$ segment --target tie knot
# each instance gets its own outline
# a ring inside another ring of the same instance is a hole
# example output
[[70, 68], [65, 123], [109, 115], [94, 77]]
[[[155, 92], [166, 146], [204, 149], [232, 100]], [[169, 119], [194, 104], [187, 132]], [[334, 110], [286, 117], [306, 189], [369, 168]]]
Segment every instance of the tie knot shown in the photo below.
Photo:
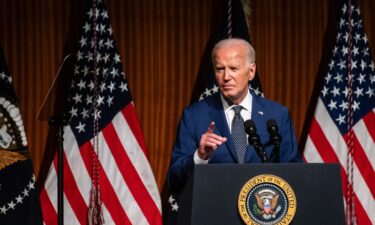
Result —
[[239, 105], [237, 105], [233, 107], [234, 112], [236, 113], [234, 114], [239, 114], [243, 107]]

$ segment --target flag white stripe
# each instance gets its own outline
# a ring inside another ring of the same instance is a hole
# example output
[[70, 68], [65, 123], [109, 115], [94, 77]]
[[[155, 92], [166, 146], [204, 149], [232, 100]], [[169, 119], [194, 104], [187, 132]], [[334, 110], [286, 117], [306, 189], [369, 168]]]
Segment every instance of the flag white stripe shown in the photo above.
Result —
[[[346, 156], [347, 148], [344, 140], [336, 125], [332, 120], [328, 112], [319, 97], [317, 109], [315, 115], [316, 120], [318, 121], [319, 126], [323, 128], [324, 135], [325, 135], [331, 146], [336, 146], [332, 149], [334, 149], [335, 153], [338, 158], [341, 165], [346, 173]], [[358, 168], [354, 161], [353, 168], [354, 185], [353, 187], [356, 194], [363, 207], [371, 221], [375, 222], [375, 214], [371, 212], [375, 212], [375, 202], [369, 189]]]
[[373, 139], [372, 139], [364, 122], [364, 120], [360, 120], [353, 128], [354, 132], [368, 159], [372, 167], [372, 170], [375, 170], [375, 153], [374, 148], [375, 144]]
[[65, 194], [64, 195], [64, 224], [75, 225], [81, 225], [81, 224], [75, 214]]
[[132, 162], [143, 183], [148, 191], [159, 210], [161, 213], [161, 203], [160, 196], [155, 179], [153, 175], [153, 172], [150, 166], [147, 158], [144, 154], [129, 126], [128, 123], [122, 113], [118, 113], [113, 120], [113, 125], [119, 137], [127, 137], [125, 138], [119, 138], [120, 142], [124, 147], [129, 158]]
[[[89, 200], [91, 184], [91, 179], [85, 165], [80, 153], [80, 150], [70, 126], [66, 126], [64, 134], [64, 148], [68, 163], [72, 171], [71, 171], [73, 175], [75, 183], [77, 184], [79, 191], [87, 206], [89, 205]], [[107, 210], [103, 203], [102, 207], [103, 215], [104, 220], [108, 223], [110, 222], [113, 223], [113, 219]]]
[[53, 163], [52, 163], [49, 170], [44, 186], [46, 191], [47, 196], [49, 199], [53, 207], [53, 209], [56, 213], [57, 215], [57, 177], [56, 173], [54, 169]]
[[310, 136], [308, 136], [307, 139], [304, 152], [304, 156], [306, 160], [306, 161], [310, 162], [323, 163], [323, 159], [321, 158], [320, 154], [317, 150], [315, 145], [314, 144], [311, 140]]
[[100, 132], [98, 136], [100, 141], [99, 142], [99, 146], [100, 152], [106, 154], [99, 154], [101, 164], [105, 172], [110, 184], [111, 184], [120, 203], [127, 215], [132, 224], [148, 224], [148, 223], [139, 206], [131, 193], [126, 181], [122, 175], [121, 177], [121, 171], [118, 167], [109, 147], [106, 142], [102, 132]]

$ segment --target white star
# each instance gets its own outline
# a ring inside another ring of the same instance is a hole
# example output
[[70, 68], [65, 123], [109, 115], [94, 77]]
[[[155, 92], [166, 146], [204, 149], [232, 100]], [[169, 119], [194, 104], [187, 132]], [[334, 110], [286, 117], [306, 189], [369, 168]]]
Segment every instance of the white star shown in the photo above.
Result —
[[128, 83], [125, 83], [121, 82], [121, 84], [119, 88], [121, 89], [121, 92], [128, 91], [127, 84]]
[[106, 32], [106, 26], [104, 24], [100, 24], [100, 28], [99, 29], [101, 34]]
[[[334, 57], [337, 53], [338, 49], [338, 48], [339, 47], [335, 46], [333, 52]], [[329, 65], [330, 69], [332, 69], [333, 63], [332, 65], [330, 64], [334, 61], [332, 59], [331, 62]]]
[[120, 58], [120, 55], [119, 55], [116, 53], [114, 57], [114, 59], [116, 63], [120, 63], [121, 62]]
[[81, 97], [82, 99], [82, 95], [79, 95], [77, 92], [76, 94], [73, 98], [73, 99], [75, 102], [76, 105], [78, 102], [82, 102]]
[[113, 103], [113, 98], [115, 97], [108, 96], [107, 103], [109, 108], [110, 106], [111, 108], [111, 106]]
[[361, 64], [360, 66], [362, 70], [363, 72], [364, 70], [367, 66], [366, 62], [361, 59]]
[[343, 15], [344, 13], [345, 15], [347, 8], [346, 4], [344, 4], [341, 10], [343, 11]]
[[98, 45], [99, 49], [103, 48], [104, 46], [104, 42], [103, 44], [104, 40], [102, 39], [100, 39]]
[[368, 40], [366, 34], [364, 34], [363, 38], [362, 38], [365, 44], [369, 41]]
[[[329, 67], [331, 71], [334, 66], [335, 61], [334, 60], [330, 60], [332, 61], [329, 63]], [[337, 49], [336, 45], [335, 48], [336, 49]]]
[[352, 52], [355, 57], [357, 54], [359, 54], [359, 48], [355, 46], [354, 45]]
[[342, 75], [338, 73], [337, 74], [334, 78], [335, 79], [337, 83], [339, 83], [343, 81], [342, 79]]
[[6, 80], [4, 79], [8, 76], [3, 72], [0, 73], [0, 78], [4, 80]]
[[347, 47], [343, 47], [341, 51], [343, 54], [344, 57], [347, 53], [348, 55], [348, 48]]
[[15, 205], [13, 201], [12, 201], [8, 203], [8, 208], [10, 209], [14, 209], [14, 207]]
[[328, 90], [328, 88], [326, 86], [324, 86], [322, 91], [321, 92], [323, 95], [324, 98], [327, 94]]
[[79, 51], [77, 53], [77, 59], [79, 62], [82, 58], [83, 60], [83, 53]]
[[[88, 110], [84, 108], [82, 112], [81, 113], [81, 114], [83, 118], [84, 119], [88, 117], [89, 117], [88, 114]], [[90, 100], [91, 102], [91, 97]]]
[[340, 95], [340, 88], [338, 88], [335, 86], [334, 86], [332, 91], [331, 92], [334, 96], [335, 97], [337, 96], [335, 95]]
[[90, 52], [89, 51], [86, 57], [87, 58], [89, 62], [93, 60], [93, 54]]
[[[217, 93], [219, 89], [218, 86], [214, 85], [214, 87], [212, 89], [213, 93]], [[258, 90], [259, 89], [255, 90], [258, 91]]]
[[80, 122], [79, 121], [79, 125], [75, 127], [78, 131], [78, 133], [85, 132], [85, 124], [83, 124]]
[[343, 122], [345, 125], [345, 115], [343, 115], [339, 114], [339, 117], [334, 120], [338, 121], [338, 122], [340, 126]]
[[374, 81], [375, 83], [375, 75], [370, 75], [370, 77], [371, 85]]
[[6, 214], [7, 210], [6, 206], [4, 205], [1, 209], [0, 207], [1, 213], [2, 214]]
[[174, 204], [173, 203], [175, 200], [171, 194], [169, 198], [168, 197], [168, 201], [170, 204]]
[[351, 68], [353, 69], [357, 68], [357, 61], [355, 60], [353, 61], [352, 59], [351, 64]]
[[30, 181], [28, 185], [27, 185], [30, 190], [35, 188], [34, 185], [34, 183]]
[[79, 74], [79, 70], [80, 70], [78, 65], [76, 65], [74, 69], [74, 74], [77, 75]]
[[107, 87], [110, 91], [111, 94], [115, 89], [115, 82], [114, 84], [111, 80], [110, 86], [109, 84]]
[[328, 106], [332, 112], [333, 109], [337, 109], [337, 105], [336, 107], [337, 102], [332, 100], [331, 100]]
[[365, 75], [363, 74], [359, 74], [359, 77], [357, 79], [361, 86], [362, 82], [365, 82]]
[[370, 65], [371, 70], [374, 71], [375, 67], [373, 60]]
[[347, 109], [348, 109], [348, 103], [342, 100], [342, 102], [339, 106], [341, 109], [343, 111]]
[[341, 62], [336, 65], [340, 66], [340, 69], [346, 68], [346, 66], [345, 61], [341, 60], [339, 61]]
[[354, 38], [356, 42], [357, 44], [358, 42], [361, 38], [360, 34], [358, 33], [357, 33]]
[[104, 104], [104, 98], [106, 98], [99, 95], [97, 101], [98, 106], [99, 106], [103, 104]]
[[12, 82], [12, 78], [10, 76], [6, 77], [8, 78], [8, 82], [11, 83]]
[[84, 76], [88, 75], [89, 73], [89, 68], [86, 66], [84, 66], [84, 68], [82, 72], [83, 72]]
[[112, 34], [112, 30], [111, 25], [108, 29], [109, 35], [111, 35]]
[[171, 205], [172, 207], [172, 211], [176, 211], [177, 212], [179, 207], [177, 203]]
[[357, 99], [359, 96], [363, 96], [363, 88], [360, 88], [358, 86], [354, 92], [357, 96]]
[[87, 39], [82, 36], [80, 41], [78, 42], [81, 43], [81, 47], [85, 46], [86, 44], [87, 46]]
[[104, 11], [101, 13], [102, 18], [104, 19], [108, 18], [108, 14], [106, 10], [102, 10]]
[[108, 37], [107, 40], [105, 44], [107, 47], [107, 49], [113, 48], [113, 40], [110, 40]]
[[100, 89], [102, 93], [105, 89], [106, 91], [106, 85], [105, 87], [106, 83], [102, 83], [101, 82]]
[[342, 92], [345, 96], [346, 98], [348, 96], [349, 90], [346, 86], [343, 92]]
[[98, 51], [96, 58], [96, 62], [99, 63], [101, 60], [101, 55]]
[[93, 15], [93, 9], [91, 8], [89, 12], [86, 13], [90, 16], [89, 17], [90, 19]]
[[89, 24], [88, 25], [87, 21], [83, 27], [83, 28], [85, 31], [86, 34], [89, 30], [90, 32], [90, 24]]
[[344, 36], [345, 42], [348, 42], [349, 34], [347, 31]]
[[111, 72], [110, 73], [113, 77], [114, 78], [117, 76], [119, 76], [118, 70], [114, 67], [113, 67]]
[[340, 28], [345, 25], [345, 20], [343, 19], [340, 20], [340, 26], [339, 24]]
[[354, 101], [352, 106], [352, 110], [355, 111], [361, 109], [359, 108], [360, 102], [358, 102]]
[[77, 116], [77, 112], [78, 110], [73, 107], [72, 107], [70, 111], [69, 112], [71, 115], [71, 117]]
[[100, 110], [95, 113], [94, 114], [94, 119], [100, 119], [101, 117], [101, 111]]
[[374, 89], [373, 89], [369, 87], [368, 86], [368, 91], [367, 89], [366, 93], [370, 99], [373, 95], [374, 97]]
[[364, 55], [365, 56], [369, 55], [369, 48], [367, 47], [363, 50], [362, 51], [362, 52]]
[[210, 96], [211, 94], [210, 90], [207, 88], [206, 89], [204, 93], [206, 96]]
[[87, 95], [86, 98], [86, 104], [88, 105], [93, 103], [92, 98], [92, 96], [91, 95]]
[[88, 86], [90, 89], [91, 90], [95, 89], [94, 88], [94, 84], [93, 81], [89, 81], [91, 82], [88, 84]]
[[19, 196], [15, 198], [17, 202], [18, 203], [22, 203], [23, 199], [23, 198], [20, 194]]
[[104, 62], [105, 62], [106, 64], [109, 59], [109, 54], [105, 54], [103, 57]]
[[85, 82], [81, 79], [79, 83], [76, 85], [78, 86], [80, 90], [84, 89], [86, 85], [86, 82]]

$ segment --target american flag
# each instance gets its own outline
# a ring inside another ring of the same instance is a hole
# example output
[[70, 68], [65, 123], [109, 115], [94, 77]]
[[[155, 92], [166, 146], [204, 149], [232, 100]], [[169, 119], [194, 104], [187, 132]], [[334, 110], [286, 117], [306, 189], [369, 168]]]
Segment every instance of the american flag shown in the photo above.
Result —
[[375, 224], [375, 142], [375, 66], [372, 60], [367, 37], [364, 31], [363, 22], [358, 4], [355, 0], [344, 2], [341, 8], [339, 26], [332, 58], [328, 66], [329, 66], [322, 89], [320, 93], [304, 151], [304, 157], [307, 162], [339, 163], [341, 167], [343, 190], [346, 208], [347, 224]]
[[[147, 151], [141, 129], [137, 118], [127, 82], [113, 36], [108, 14], [101, 0], [87, 1], [85, 20], [76, 54], [76, 62], [68, 101], [69, 105], [67, 112], [69, 119], [68, 126], [64, 126], [64, 224], [89, 224], [92, 215], [88, 216], [92, 202], [92, 187], [99, 189], [100, 196], [97, 200], [101, 207], [104, 224], [162, 224], [160, 195], [150, 166], [147, 157]], [[57, 160], [55, 156], [40, 196], [45, 224], [57, 224]]]

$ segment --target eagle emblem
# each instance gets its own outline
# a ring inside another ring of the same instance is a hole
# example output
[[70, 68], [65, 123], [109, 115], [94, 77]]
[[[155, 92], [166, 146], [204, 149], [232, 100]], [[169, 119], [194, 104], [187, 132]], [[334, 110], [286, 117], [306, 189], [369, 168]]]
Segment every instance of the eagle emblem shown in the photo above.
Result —
[[274, 190], [268, 189], [264, 189], [259, 191], [259, 192], [255, 194], [258, 210], [257, 209], [258, 214], [260, 214], [265, 218], [275, 217], [278, 212], [279, 212], [280, 208], [281, 207], [277, 207], [279, 197], [280, 196], [273, 191]]

